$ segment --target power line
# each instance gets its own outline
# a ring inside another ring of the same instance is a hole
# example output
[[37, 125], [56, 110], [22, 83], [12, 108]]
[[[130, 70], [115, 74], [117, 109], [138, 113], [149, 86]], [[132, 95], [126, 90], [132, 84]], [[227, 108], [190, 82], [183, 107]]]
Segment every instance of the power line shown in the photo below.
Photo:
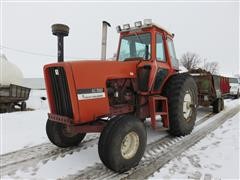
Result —
[[[54, 55], [47, 54], [35, 52], [27, 51], [19, 49], [17, 49], [13, 48], [0, 45], [0, 48], [9, 50], [21, 53], [33, 55], [38, 56], [52, 57], [56, 58], [58, 56]], [[65, 57], [68, 58], [75, 59], [79, 59], [81, 58], [71, 57]]]

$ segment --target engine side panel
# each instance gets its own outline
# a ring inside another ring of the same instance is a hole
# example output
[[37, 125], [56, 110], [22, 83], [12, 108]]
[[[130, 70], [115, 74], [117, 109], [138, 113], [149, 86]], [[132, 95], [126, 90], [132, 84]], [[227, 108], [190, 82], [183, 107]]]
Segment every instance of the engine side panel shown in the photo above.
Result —
[[[107, 92], [108, 91], [107, 86], [107, 81], [111, 79], [127, 78], [134, 79], [136, 78], [136, 61], [128, 62], [104, 61], [85, 61], [81, 62], [71, 62], [70, 63], [75, 84], [75, 91], [77, 92], [77, 96], [79, 115], [79, 120], [75, 120], [76, 123], [83, 123], [93, 121], [99, 117], [108, 116], [111, 112], [109, 102], [109, 98]], [[88, 90], [88, 93], [82, 94], [79, 92], [83, 92]]]

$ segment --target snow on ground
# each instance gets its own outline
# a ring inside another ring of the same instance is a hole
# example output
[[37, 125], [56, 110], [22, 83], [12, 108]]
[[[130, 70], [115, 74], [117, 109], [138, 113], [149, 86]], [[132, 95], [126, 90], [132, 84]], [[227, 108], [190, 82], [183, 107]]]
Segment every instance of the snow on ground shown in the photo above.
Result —
[[217, 129], [188, 150], [168, 163], [150, 178], [148, 179], [188, 179], [186, 178], [195, 179], [199, 179], [204, 177], [208, 177], [226, 179], [240, 179], [239, 170], [239, 140], [240, 122], [239, 124], [240, 116], [240, 112], [233, 117], [227, 121]]
[[14, 151], [32, 146], [48, 141], [45, 131], [45, 127], [47, 116], [47, 111], [39, 110], [35, 110], [37, 111], [24, 112], [8, 113], [4, 115], [1, 121], [3, 121], [2, 132], [1, 131], [2, 140], [1, 144], [2, 148], [2, 154], [9, 152]]
[[36, 110], [40, 110], [38, 109], [44, 110], [48, 110], [48, 102], [46, 98], [46, 100], [42, 100], [41, 97], [43, 97], [47, 98], [46, 91], [47, 90], [31, 90], [31, 92], [29, 96], [29, 98], [27, 102], [27, 106], [28, 108], [32, 108]]
[[[67, 155], [63, 158], [59, 158], [55, 159], [53, 158], [46, 163], [47, 164], [41, 163], [39, 163], [36, 168], [35, 166], [33, 169], [29, 169], [24, 171], [17, 171], [13, 178], [26, 179], [58, 179], [66, 177], [69, 174], [74, 174], [80, 170], [84, 169], [87, 167], [92, 166], [96, 163], [100, 163], [101, 162], [97, 152], [97, 145], [96, 145], [91, 148], [85, 149], [87, 150], [82, 150], [79, 152], [74, 152], [73, 154], [69, 154]], [[8, 177], [5, 178], [8, 179]]]
[[46, 97], [46, 90], [32, 90], [28, 101], [27, 102], [27, 107], [30, 108], [35, 109], [34, 111], [30, 111], [6, 113], [0, 115], [1, 125], [2, 125], [1, 129], [1, 133], [2, 139], [1, 146], [2, 146], [0, 154], [4, 154], [9, 152], [18, 150], [24, 148], [40, 144], [44, 142], [48, 142], [48, 140], [45, 131], [45, 126], [47, 118], [48, 109], [48, 105], [47, 100], [44, 101], [39, 98]]

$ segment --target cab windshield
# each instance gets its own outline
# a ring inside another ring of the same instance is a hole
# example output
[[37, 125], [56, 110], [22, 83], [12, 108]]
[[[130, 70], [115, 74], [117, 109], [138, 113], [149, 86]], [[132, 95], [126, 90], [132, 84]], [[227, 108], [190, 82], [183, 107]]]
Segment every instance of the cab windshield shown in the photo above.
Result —
[[120, 61], [137, 58], [142, 58], [145, 60], [149, 60], [151, 56], [151, 34], [149, 33], [145, 33], [143, 34], [135, 34], [127, 36], [125, 36], [121, 38], [119, 54], [118, 59]]

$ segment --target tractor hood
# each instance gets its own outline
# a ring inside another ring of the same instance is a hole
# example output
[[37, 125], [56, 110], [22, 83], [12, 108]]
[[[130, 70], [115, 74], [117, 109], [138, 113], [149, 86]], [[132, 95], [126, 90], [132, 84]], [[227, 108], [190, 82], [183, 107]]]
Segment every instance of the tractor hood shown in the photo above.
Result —
[[[70, 65], [75, 85], [75, 90], [77, 97], [80, 120], [82, 122], [92, 120], [102, 115], [110, 113], [108, 96], [107, 93], [107, 80], [111, 79], [128, 78], [136, 78], [136, 68], [138, 61], [119, 62], [117, 61], [101, 61], [87, 61], [65, 62]], [[95, 113], [89, 113], [93, 111]]]
[[109, 79], [130, 78], [135, 78], [136, 76], [136, 66], [138, 62], [139, 61], [118, 62], [120, 61], [105, 61], [93, 60], [91, 61], [83, 61], [67, 62], [71, 67], [73, 73], [73, 77], [75, 81], [75, 83], [76, 89], [83, 88], [104, 88], [106, 85], [106, 81]]
[[[73, 113], [73, 118], [75, 123], [82, 123], [94, 120], [98, 117], [109, 114], [110, 110], [108, 98], [107, 93], [106, 83], [108, 79], [131, 78], [136, 78], [136, 67], [139, 61], [128, 61], [126, 62], [110, 61], [90, 60], [88, 61], [77, 61], [65, 62], [50, 64], [44, 66], [44, 73], [47, 91], [49, 99], [50, 105], [51, 113], [56, 113], [56, 106], [54, 106], [54, 102], [55, 92], [53, 87], [59, 88], [60, 93], [64, 93], [60, 96], [67, 96], [66, 92], [63, 91], [66, 87], [64, 80], [66, 76]], [[62, 101], [58, 104], [61, 105]], [[63, 85], [58, 85], [60, 83]]]
[[64, 67], [65, 70], [68, 77], [68, 79], [73, 79], [75, 86], [76, 89], [83, 88], [95, 88], [100, 87], [104, 88], [106, 85], [106, 81], [109, 79], [130, 78], [136, 78], [136, 67], [139, 62], [140, 61], [127, 61], [127, 62], [99, 60], [83, 60], [79, 61], [67, 61], [58, 63], [54, 63], [50, 64], [44, 66], [44, 71], [50, 67]]

